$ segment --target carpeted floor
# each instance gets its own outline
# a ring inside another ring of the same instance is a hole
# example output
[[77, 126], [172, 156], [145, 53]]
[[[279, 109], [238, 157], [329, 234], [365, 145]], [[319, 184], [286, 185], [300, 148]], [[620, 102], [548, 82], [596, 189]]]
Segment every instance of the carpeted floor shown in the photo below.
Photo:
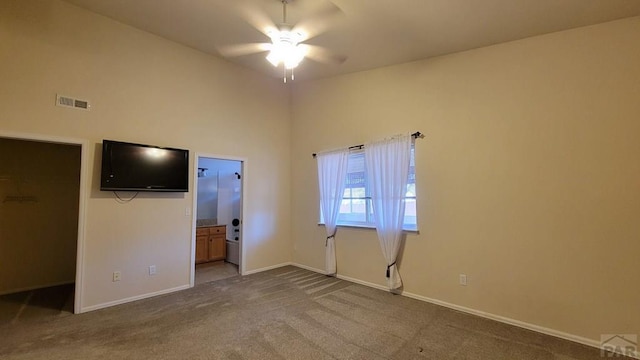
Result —
[[245, 276], [238, 276], [199, 285], [188, 290], [84, 314], [51, 318], [46, 321], [26, 321], [0, 324], [0, 358], [5, 359], [336, 359], [537, 359], [601, 359], [599, 350], [437, 306], [329, 277], [294, 267], [285, 267], [266, 272]]
[[195, 266], [195, 285], [198, 285], [209, 282], [224, 279], [230, 277], [239, 275], [238, 266], [228, 262], [224, 261], [216, 261], [207, 263], [199, 264]]

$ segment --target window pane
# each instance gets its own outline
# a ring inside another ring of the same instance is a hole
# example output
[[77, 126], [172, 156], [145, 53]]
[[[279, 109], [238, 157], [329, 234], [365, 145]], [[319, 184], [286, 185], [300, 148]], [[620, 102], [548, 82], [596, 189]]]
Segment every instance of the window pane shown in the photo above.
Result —
[[364, 151], [356, 151], [349, 154], [348, 165], [345, 188], [343, 199], [338, 217], [338, 223], [355, 223], [366, 224], [367, 216], [366, 212], [367, 204], [365, 199], [366, 193], [366, 183], [364, 167]]
[[359, 188], [352, 188], [352, 197], [357, 198], [365, 198], [365, 188], [363, 187]]
[[365, 211], [366, 207], [365, 200], [357, 200], [343, 200], [341, 206], [340, 212], [338, 216], [338, 222], [362, 222], [366, 220], [366, 216]]
[[341, 205], [339, 213], [347, 213], [351, 212], [351, 200], [342, 200], [341, 203]]
[[415, 197], [410, 199], [406, 199], [405, 202], [405, 213], [404, 224], [407, 225], [413, 225], [413, 226], [417, 225], [416, 206], [416, 201]]
[[411, 184], [408, 184], [407, 187], [407, 191], [405, 196], [408, 197], [414, 197], [416, 196], [415, 187], [415, 183]]
[[355, 200], [356, 199], [352, 200], [352, 202], [353, 206], [352, 207], [352, 212], [355, 213], [360, 213], [364, 214], [366, 210], [366, 204], [364, 199], [359, 200], [361, 199]]

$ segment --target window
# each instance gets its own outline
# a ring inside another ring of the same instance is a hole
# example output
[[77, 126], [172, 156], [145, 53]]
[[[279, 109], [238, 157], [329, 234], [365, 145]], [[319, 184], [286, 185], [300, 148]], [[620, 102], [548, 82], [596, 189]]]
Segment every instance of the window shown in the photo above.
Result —
[[[367, 185], [365, 166], [365, 155], [364, 150], [356, 150], [349, 153], [348, 166], [345, 188], [341, 205], [337, 221], [338, 225], [348, 226], [367, 227], [375, 228], [372, 210], [371, 198]], [[412, 146], [410, 161], [410, 167], [405, 202], [404, 230], [417, 230], [416, 203], [415, 174], [415, 151]]]

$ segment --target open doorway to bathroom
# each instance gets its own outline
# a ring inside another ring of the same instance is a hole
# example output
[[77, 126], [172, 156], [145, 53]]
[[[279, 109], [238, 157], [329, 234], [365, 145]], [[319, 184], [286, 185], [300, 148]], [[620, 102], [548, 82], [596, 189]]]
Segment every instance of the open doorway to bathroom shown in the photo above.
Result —
[[195, 285], [222, 279], [238, 275], [241, 258], [242, 216], [242, 186], [243, 162], [238, 160], [199, 156], [197, 160], [196, 226], [195, 257]]

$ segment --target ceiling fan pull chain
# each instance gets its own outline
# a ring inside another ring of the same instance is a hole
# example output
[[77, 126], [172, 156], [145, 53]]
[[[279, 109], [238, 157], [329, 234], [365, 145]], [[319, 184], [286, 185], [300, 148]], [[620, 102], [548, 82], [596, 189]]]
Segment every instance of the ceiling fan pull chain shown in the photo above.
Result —
[[291, 71], [291, 80], [294, 81], [295, 79], [294, 72], [294, 68], [292, 68]]
[[286, 74], [286, 66], [283, 65], [283, 82], [286, 83], [287, 83]]

